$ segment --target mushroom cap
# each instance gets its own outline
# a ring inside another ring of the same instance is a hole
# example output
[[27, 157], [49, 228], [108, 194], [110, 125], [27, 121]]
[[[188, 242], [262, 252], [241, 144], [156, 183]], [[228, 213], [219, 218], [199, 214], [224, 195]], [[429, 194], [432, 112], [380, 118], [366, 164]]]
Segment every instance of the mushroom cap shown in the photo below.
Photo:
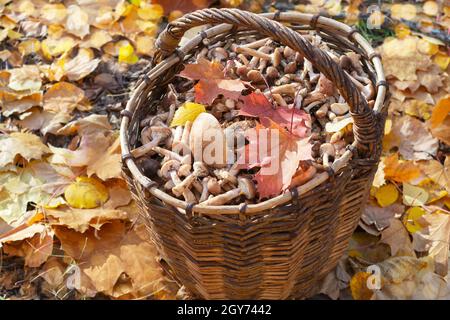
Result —
[[161, 176], [167, 179], [171, 178], [170, 177], [170, 172], [173, 171], [177, 171], [180, 167], [180, 162], [176, 160], [167, 160], [162, 166], [160, 170]]
[[230, 173], [230, 172], [225, 169], [216, 169], [215, 171], [214, 169], [214, 174], [220, 179], [224, 181], [224, 183], [228, 183], [228, 182], [234, 185], [236, 185], [237, 181], [237, 178], [231, 174]]
[[335, 154], [335, 150], [334, 146], [330, 143], [325, 143], [320, 146], [320, 155], [323, 156], [324, 154], [328, 154], [330, 156], [334, 156]]
[[221, 193], [221, 188], [219, 183], [217, 179], [213, 177], [209, 177], [208, 181], [207, 182], [207, 186], [208, 190], [211, 194], [216, 195]]
[[238, 185], [241, 191], [241, 195], [242, 194], [248, 199], [253, 199], [256, 195], [256, 189], [254, 184], [253, 181], [248, 178], [241, 177], [239, 178], [238, 179]]
[[189, 164], [182, 164], [179, 169], [178, 171], [178, 175], [181, 177], [182, 176], [184, 177], [189, 175], [191, 170], [191, 165]]
[[204, 177], [208, 175], [209, 171], [208, 169], [203, 162], [197, 161], [195, 163], [194, 161], [193, 167], [194, 173], [199, 177]]

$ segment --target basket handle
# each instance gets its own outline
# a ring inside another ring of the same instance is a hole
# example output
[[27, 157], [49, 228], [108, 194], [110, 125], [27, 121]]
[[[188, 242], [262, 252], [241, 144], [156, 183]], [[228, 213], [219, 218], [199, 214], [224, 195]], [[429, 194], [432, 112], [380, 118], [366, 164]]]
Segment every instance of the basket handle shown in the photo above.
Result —
[[221, 9], [212, 8], [208, 9], [197, 10], [169, 23], [165, 29], [159, 36], [156, 42], [156, 51], [154, 57], [156, 64], [168, 56], [174, 53], [184, 33], [191, 28], [201, 25], [225, 23], [248, 29], [253, 29], [280, 42], [303, 55], [308, 60], [335, 85], [350, 107], [350, 113], [354, 120], [353, 130], [358, 151], [362, 154], [373, 154], [379, 135], [376, 117], [359, 91], [341, 67], [327, 54], [307, 41], [297, 32], [277, 22], [253, 13], [236, 9]]

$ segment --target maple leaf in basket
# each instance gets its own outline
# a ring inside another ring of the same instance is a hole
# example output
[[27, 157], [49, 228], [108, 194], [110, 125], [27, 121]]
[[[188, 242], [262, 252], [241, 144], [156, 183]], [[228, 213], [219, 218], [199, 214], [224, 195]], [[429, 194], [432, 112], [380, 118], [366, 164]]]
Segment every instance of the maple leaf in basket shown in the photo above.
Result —
[[290, 131], [295, 135], [301, 138], [308, 136], [310, 132], [311, 120], [309, 114], [308, 114], [302, 110], [294, 109], [290, 109], [286, 107], [279, 106], [274, 108], [264, 94], [254, 92], [246, 96], [240, 97], [241, 105], [239, 115], [251, 117], [259, 117], [262, 124], [266, 126], [270, 126], [266, 119], [269, 119]]
[[200, 58], [196, 64], [189, 64], [185, 66], [185, 69], [178, 75], [193, 80], [199, 80], [195, 87], [195, 99], [197, 103], [206, 104], [208, 105], [212, 103], [217, 96], [221, 94], [226, 98], [237, 100], [241, 95], [241, 91], [245, 89], [244, 83], [238, 79], [227, 79], [224, 74], [223, 67], [220, 62], [214, 61], [210, 61], [204, 58]]
[[266, 126], [257, 123], [256, 128], [248, 130], [246, 136], [249, 142], [244, 151], [245, 163], [243, 167], [249, 169], [257, 167], [261, 168], [254, 178], [257, 184], [257, 188], [260, 199], [278, 195], [290, 186], [292, 178], [297, 171], [300, 161], [312, 159], [311, 154], [311, 146], [308, 142], [308, 138], [300, 138], [266, 117], [263, 122], [267, 124]]

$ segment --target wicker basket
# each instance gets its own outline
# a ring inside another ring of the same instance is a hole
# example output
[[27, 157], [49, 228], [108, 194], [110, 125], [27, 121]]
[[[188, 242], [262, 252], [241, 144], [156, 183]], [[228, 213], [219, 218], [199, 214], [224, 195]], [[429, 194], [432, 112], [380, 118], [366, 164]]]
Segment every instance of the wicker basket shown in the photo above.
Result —
[[[206, 9], [191, 13], [169, 24], [157, 40], [157, 52], [147, 74], [137, 85], [123, 115], [121, 126], [121, 142], [124, 172], [133, 194], [148, 225], [150, 234], [170, 272], [194, 297], [209, 299], [271, 299], [304, 298], [315, 293], [319, 281], [334, 268], [348, 245], [348, 241], [357, 225], [379, 160], [385, 113], [386, 84], [380, 58], [362, 36], [346, 25], [325, 17], [289, 12], [277, 12], [258, 15], [234, 9]], [[298, 51], [335, 84], [349, 105], [354, 122], [355, 141], [342, 157], [334, 162], [330, 171], [321, 173], [307, 183], [266, 201], [250, 205], [201, 206], [190, 204], [175, 198], [158, 189], [155, 183], [140, 172], [129, 151], [137, 146], [140, 120], [157, 105], [175, 75], [183, 68], [183, 63], [197, 50], [201, 50], [205, 37], [212, 42], [229, 38], [244, 39], [251, 36], [263, 38], [268, 36]], [[331, 47], [342, 52], [353, 51], [361, 54], [364, 68], [376, 85], [377, 90], [375, 104], [371, 110], [346, 74], [328, 55], [304, 40], [298, 30], [315, 29]], [[182, 47], [177, 47], [184, 33], [191, 28], [206, 24], [214, 25], [197, 35]]]

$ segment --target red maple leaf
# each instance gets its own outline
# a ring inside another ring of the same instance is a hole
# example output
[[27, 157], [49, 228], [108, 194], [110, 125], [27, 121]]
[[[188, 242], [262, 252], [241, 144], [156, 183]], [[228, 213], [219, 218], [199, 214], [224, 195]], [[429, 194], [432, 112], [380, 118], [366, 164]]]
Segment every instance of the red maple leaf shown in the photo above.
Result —
[[295, 135], [302, 138], [310, 134], [310, 124], [311, 122], [310, 115], [302, 110], [294, 109], [290, 109], [286, 107], [279, 106], [274, 108], [264, 94], [254, 92], [246, 96], [240, 97], [241, 105], [239, 115], [253, 117], [259, 117], [262, 124], [266, 126], [271, 126], [263, 119], [269, 119], [275, 122], [281, 126], [291, 131]]
[[[257, 188], [260, 198], [267, 198], [278, 195], [290, 186], [292, 178], [297, 171], [300, 161], [312, 159], [311, 154], [311, 146], [308, 142], [308, 138], [300, 138], [287, 130], [270, 119], [266, 118], [268, 126], [264, 126], [258, 123], [255, 129], [251, 129], [247, 131], [247, 138], [249, 143], [246, 147], [242, 156], [238, 161], [246, 163], [241, 166], [247, 169], [258, 167], [261, 168], [254, 178], [257, 184]], [[277, 135], [278, 139], [272, 140], [273, 135]]]
[[245, 89], [244, 83], [238, 79], [227, 79], [224, 74], [223, 67], [220, 62], [214, 61], [211, 62], [204, 58], [200, 58], [196, 64], [189, 64], [185, 66], [185, 69], [178, 75], [193, 80], [199, 80], [195, 87], [195, 99], [197, 103], [200, 103], [210, 105], [218, 95], [222, 94], [226, 98], [237, 100], [241, 95], [241, 91]]

